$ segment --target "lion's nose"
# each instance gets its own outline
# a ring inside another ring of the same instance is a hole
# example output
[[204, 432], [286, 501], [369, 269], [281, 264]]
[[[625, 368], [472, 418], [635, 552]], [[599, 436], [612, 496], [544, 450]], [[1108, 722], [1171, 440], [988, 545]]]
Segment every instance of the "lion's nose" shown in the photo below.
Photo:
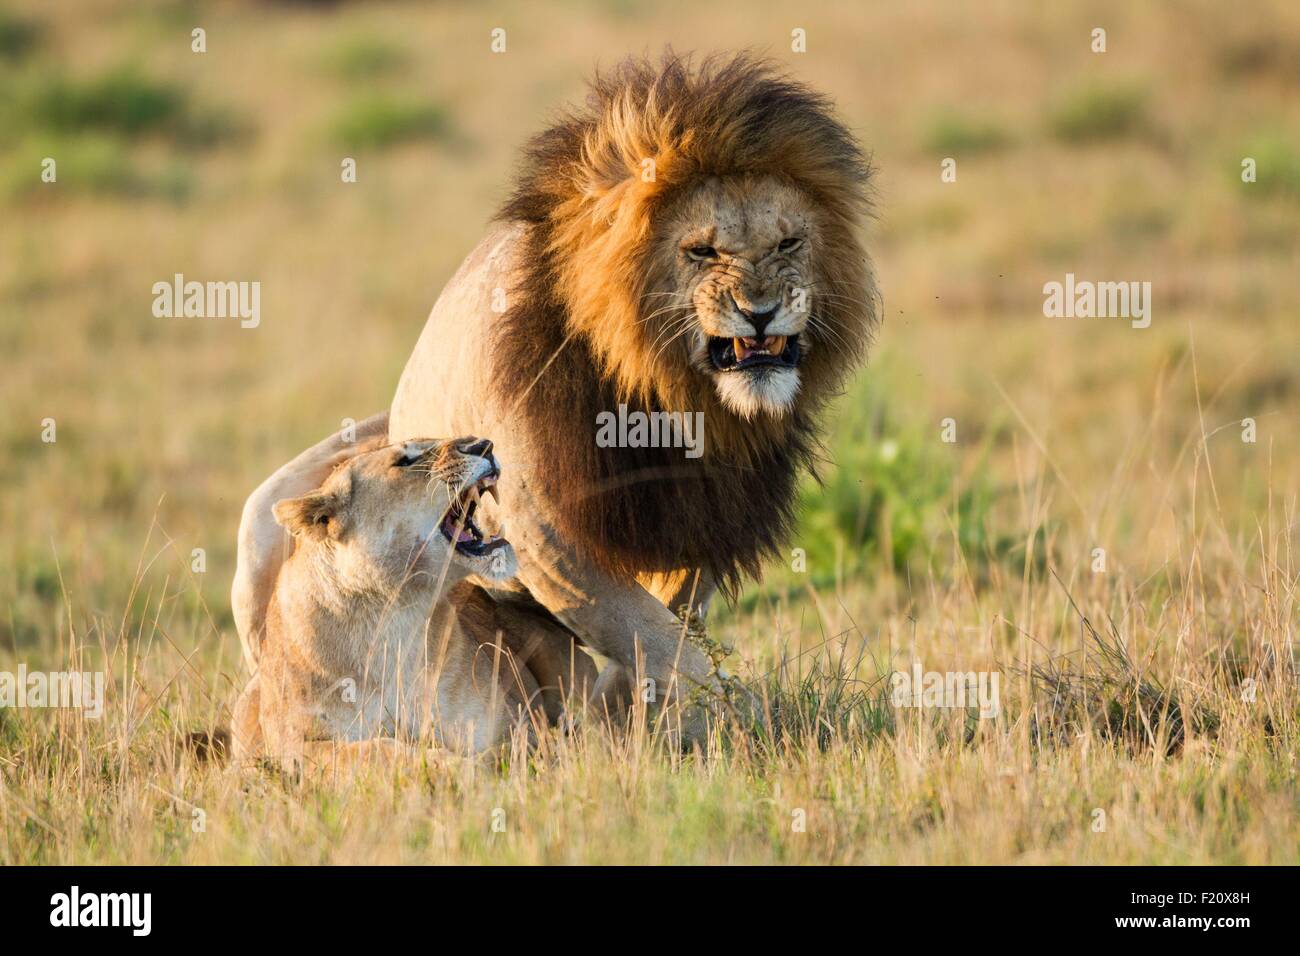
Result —
[[479, 457], [486, 457], [491, 453], [493, 445], [491, 441], [485, 438], [467, 437], [457, 440], [456, 447], [461, 453]]
[[741, 313], [753, 326], [755, 330], [755, 337], [760, 338], [764, 337], [766, 327], [776, 316], [778, 309], [775, 307], [766, 311], [748, 311], [744, 309], [740, 309]]

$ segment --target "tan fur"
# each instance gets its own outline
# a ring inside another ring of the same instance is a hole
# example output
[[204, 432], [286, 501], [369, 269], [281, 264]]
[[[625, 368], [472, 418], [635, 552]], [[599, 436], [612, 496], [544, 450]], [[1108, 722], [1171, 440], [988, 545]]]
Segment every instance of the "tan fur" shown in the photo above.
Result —
[[231, 606], [246, 665], [251, 671], [256, 669], [264, 636], [264, 622], [279, 567], [292, 551], [292, 537], [273, 517], [272, 508], [278, 500], [304, 494], [320, 485], [334, 468], [359, 454], [387, 444], [388, 414], [379, 414], [358, 423], [354, 430], [340, 431], [305, 451], [269, 476], [246, 500], [239, 525], [236, 569], [232, 585]]
[[490, 555], [474, 556], [455, 551], [438, 527], [454, 494], [485, 475], [492, 466], [487, 458], [461, 452], [465, 439], [454, 442], [414, 441], [360, 454], [337, 468], [317, 491], [276, 504], [274, 515], [295, 537], [295, 550], [280, 570], [269, 606], [259, 668], [236, 705], [233, 732], [236, 759], [263, 756], [295, 765], [311, 762], [313, 754], [346, 759], [347, 745], [389, 736], [411, 745], [427, 739], [452, 752], [478, 752], [501, 743], [545, 703], [526, 662], [515, 659], [495, 619], [485, 618], [469, 581], [505, 581], [514, 571], [514, 557], [507, 545]]

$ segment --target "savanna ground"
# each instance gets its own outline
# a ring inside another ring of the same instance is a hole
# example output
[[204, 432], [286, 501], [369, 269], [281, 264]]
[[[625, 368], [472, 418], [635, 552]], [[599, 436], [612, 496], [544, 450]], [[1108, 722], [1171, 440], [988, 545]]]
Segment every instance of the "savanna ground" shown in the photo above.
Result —
[[[1300, 165], [1300, 13], [1294, 4], [870, 4], [468, 4], [30, 3], [0, 13], [0, 408], [0, 670], [106, 669], [112, 683], [102, 720], [67, 711], [0, 709], [0, 862], [1279, 863], [1299, 861], [1296, 664], [1300, 339], [1296, 293]], [[173, 752], [178, 734], [222, 723], [244, 676], [227, 601], [239, 507], [245, 494], [282, 460], [339, 425], [385, 407], [429, 306], [504, 194], [515, 151], [600, 63], [667, 44], [697, 50], [761, 47], [830, 95], [877, 159], [879, 214], [869, 236], [884, 292], [885, 322], [869, 364], [836, 409], [823, 488], [809, 483], [795, 556], [710, 621], [711, 636], [736, 648], [730, 663], [776, 705], [774, 729], [722, 731], [704, 754], [671, 755], [644, 733], [554, 735], [532, 756], [444, 771], [424, 766], [300, 786], [274, 775], [231, 775]], [[926, 670], [1000, 671], [1000, 716], [891, 707], [887, 674], [919, 660]], [[262, 281], [262, 323], [153, 317], [151, 285], [179, 272], [188, 278]], [[1042, 286], [1070, 272], [1083, 279], [1151, 281], [1153, 321], [1044, 318]], [[340, 183], [342, 157], [358, 159], [358, 183]], [[489, 53], [489, 31], [506, 27], [507, 52]], [[793, 28], [807, 29], [807, 53], [789, 52]], [[57, 184], [39, 180], [45, 156], [57, 158]], [[207, 29], [207, 53], [190, 52], [193, 27]], [[957, 182], [940, 182], [943, 158], [957, 159]], [[1089, 50], [1095, 26], [1107, 29], [1107, 52]], [[1257, 182], [1241, 181], [1242, 158], [1257, 160]]]

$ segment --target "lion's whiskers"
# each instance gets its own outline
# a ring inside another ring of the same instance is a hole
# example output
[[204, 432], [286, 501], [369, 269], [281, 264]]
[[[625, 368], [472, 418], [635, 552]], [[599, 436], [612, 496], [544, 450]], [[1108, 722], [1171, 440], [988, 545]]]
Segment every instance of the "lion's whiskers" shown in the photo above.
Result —
[[684, 313], [664, 323], [663, 327], [657, 334], [650, 346], [652, 350], [657, 346], [665, 334], [676, 334], [682, 325], [687, 323], [694, 317], [694, 313]]
[[658, 309], [638, 321], [642, 324], [662, 314], [669, 313], [684, 308], [684, 306], [675, 304]]
[[[687, 322], [693, 317], [694, 313], [683, 311], [680, 315], [676, 316], [665, 322], [650, 345], [651, 351], [655, 348], [665, 334], [674, 333], [683, 323]], [[653, 314], [657, 315], [667, 311], [672, 311], [681, 308], [680, 306], [673, 306]]]
[[690, 320], [698, 320], [698, 315], [693, 312], [681, 319], [676, 332], [653, 354], [652, 361], [656, 361], [661, 354], [678, 339], [684, 334], [691, 330]]
[[846, 350], [852, 348], [844, 336], [823, 318], [815, 313], [809, 313], [809, 326]]

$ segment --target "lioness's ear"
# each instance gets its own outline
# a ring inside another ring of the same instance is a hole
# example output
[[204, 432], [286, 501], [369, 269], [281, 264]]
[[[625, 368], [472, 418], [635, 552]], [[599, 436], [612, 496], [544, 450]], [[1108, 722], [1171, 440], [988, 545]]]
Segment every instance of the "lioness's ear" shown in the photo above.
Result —
[[343, 501], [338, 495], [325, 492], [313, 492], [301, 497], [281, 500], [274, 505], [273, 513], [278, 523], [294, 535], [320, 539], [327, 537], [338, 538], [343, 528]]

